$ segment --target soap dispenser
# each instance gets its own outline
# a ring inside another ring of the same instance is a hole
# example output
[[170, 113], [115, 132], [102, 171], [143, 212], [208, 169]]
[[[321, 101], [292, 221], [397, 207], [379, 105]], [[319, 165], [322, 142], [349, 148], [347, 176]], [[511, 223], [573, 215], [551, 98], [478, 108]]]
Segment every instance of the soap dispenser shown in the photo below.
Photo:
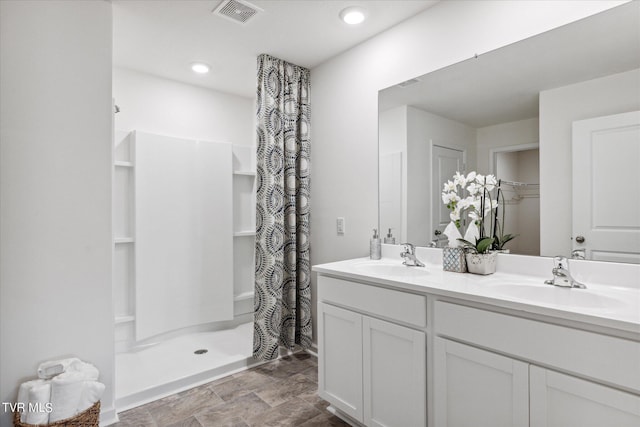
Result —
[[392, 232], [391, 233], [392, 228], [389, 228], [388, 233], [384, 239], [384, 243], [387, 244], [395, 244], [396, 242], [395, 237], [393, 237]]
[[377, 229], [373, 229], [373, 236], [370, 241], [370, 259], [375, 260], [380, 260], [381, 258], [381, 240], [378, 233]]

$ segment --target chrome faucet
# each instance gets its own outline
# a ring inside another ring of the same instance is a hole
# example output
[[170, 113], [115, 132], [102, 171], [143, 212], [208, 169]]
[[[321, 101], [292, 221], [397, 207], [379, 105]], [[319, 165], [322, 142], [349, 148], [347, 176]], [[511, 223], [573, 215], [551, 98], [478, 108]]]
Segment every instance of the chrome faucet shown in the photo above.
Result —
[[423, 267], [426, 265], [416, 258], [415, 253], [415, 246], [410, 243], [401, 243], [404, 247], [403, 251], [400, 255], [404, 260], [403, 264], [407, 266], [414, 266]]
[[446, 244], [447, 237], [443, 235], [442, 231], [436, 229], [434, 233], [435, 237], [428, 245], [428, 247], [433, 248], [439, 248], [445, 246]]
[[572, 250], [571, 257], [573, 259], [585, 260], [586, 258], [586, 249], [582, 248], [583, 249], [576, 249]]
[[567, 258], [563, 256], [555, 256], [554, 259], [554, 267], [552, 270], [553, 278], [545, 281], [545, 284], [557, 286], [562, 287], [586, 289], [586, 286], [573, 278], [570, 273]]

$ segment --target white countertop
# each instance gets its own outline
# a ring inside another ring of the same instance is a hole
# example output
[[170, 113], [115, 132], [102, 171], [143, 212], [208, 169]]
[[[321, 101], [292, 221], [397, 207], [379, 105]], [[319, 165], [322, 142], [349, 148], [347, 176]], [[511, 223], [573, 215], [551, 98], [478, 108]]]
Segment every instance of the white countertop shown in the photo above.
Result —
[[[402, 265], [402, 259], [395, 256], [394, 247], [389, 245], [383, 252], [384, 258], [377, 261], [361, 258], [322, 264], [313, 266], [313, 271], [320, 274], [366, 282], [415, 293], [443, 296], [559, 319], [570, 320], [631, 333], [632, 338], [640, 340], [640, 286], [634, 286], [640, 279], [635, 266], [615, 269], [616, 265], [588, 262], [573, 262], [576, 272], [583, 277], [573, 276], [587, 284], [587, 289], [570, 289], [545, 285], [543, 280], [550, 278], [552, 262], [549, 258], [508, 255], [500, 255], [497, 272], [488, 276], [443, 271], [438, 259], [442, 252], [424, 248], [416, 255], [426, 263], [426, 267], [407, 267]], [[605, 284], [601, 282], [612, 275], [610, 283]]]

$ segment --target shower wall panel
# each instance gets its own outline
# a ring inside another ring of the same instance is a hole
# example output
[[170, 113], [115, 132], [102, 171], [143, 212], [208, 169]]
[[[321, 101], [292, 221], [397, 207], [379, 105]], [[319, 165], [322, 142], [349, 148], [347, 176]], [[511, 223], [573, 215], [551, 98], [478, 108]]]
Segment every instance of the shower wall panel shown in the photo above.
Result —
[[135, 281], [136, 341], [169, 331], [209, 322], [233, 319], [233, 247], [232, 144], [180, 139], [135, 131]]

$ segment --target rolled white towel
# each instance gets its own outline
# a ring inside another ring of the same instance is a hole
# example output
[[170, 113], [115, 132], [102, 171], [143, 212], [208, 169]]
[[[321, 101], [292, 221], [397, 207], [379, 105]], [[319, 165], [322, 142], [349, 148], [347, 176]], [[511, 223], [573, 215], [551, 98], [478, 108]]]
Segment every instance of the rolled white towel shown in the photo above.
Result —
[[65, 373], [70, 372], [74, 372], [82, 374], [85, 380], [90, 381], [97, 381], [99, 377], [99, 370], [95, 366], [90, 363], [84, 362], [80, 360], [76, 360], [69, 365], [65, 371]]
[[51, 403], [52, 411], [49, 415], [49, 422], [54, 422], [74, 416], [78, 413], [78, 408], [81, 398], [83, 392], [85, 379], [82, 373], [74, 372], [66, 372], [55, 377], [51, 381]]
[[69, 358], [65, 359], [44, 362], [39, 365], [37, 372], [39, 378], [45, 379], [49, 379], [55, 376], [64, 372], [68, 369], [71, 364], [78, 362], [82, 362], [77, 358]]
[[48, 424], [49, 420], [50, 398], [52, 390], [52, 386], [48, 381], [46, 383], [32, 386], [29, 392], [29, 402], [23, 414], [25, 423], [38, 425], [39, 424]]
[[[41, 385], [48, 382], [43, 379], [37, 379], [24, 382], [20, 385], [17, 398], [17, 402], [22, 404], [22, 407], [26, 408], [29, 401], [29, 392], [34, 386]], [[23, 412], [25, 411], [20, 411]]]
[[85, 381], [83, 385], [83, 389], [77, 410], [78, 412], [82, 412], [86, 410], [92, 406], [99, 401], [105, 389], [105, 385], [99, 382], [95, 381]]

